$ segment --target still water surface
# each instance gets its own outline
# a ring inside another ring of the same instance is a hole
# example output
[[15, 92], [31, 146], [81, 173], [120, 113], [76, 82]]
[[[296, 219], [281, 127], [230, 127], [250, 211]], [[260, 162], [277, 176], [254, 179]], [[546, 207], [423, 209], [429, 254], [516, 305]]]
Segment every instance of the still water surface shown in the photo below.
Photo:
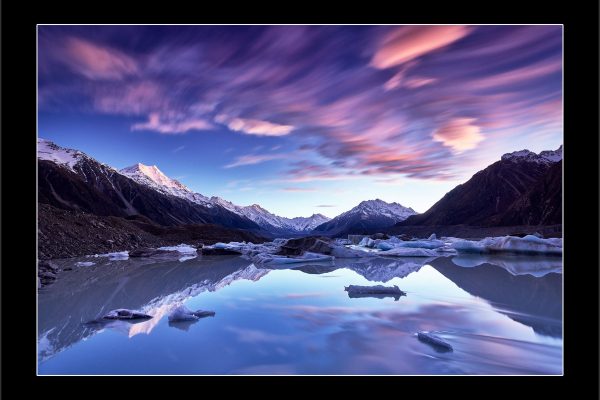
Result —
[[[134, 259], [115, 261], [93, 259], [97, 265], [77, 267], [75, 263], [86, 259], [55, 260], [63, 268], [72, 266], [73, 270], [61, 272], [55, 283], [40, 290], [38, 298], [38, 374], [562, 374], [562, 278], [560, 258], [522, 257], [458, 257], [390, 259], [380, 258], [337, 260], [332, 263], [294, 265], [289, 269], [260, 269], [249, 261], [237, 256], [204, 256], [182, 262]], [[350, 298], [343, 288], [349, 285], [375, 285], [396, 285], [408, 294], [396, 301], [392, 298]], [[149, 320], [134, 324], [122, 321], [101, 325], [84, 324], [116, 308], [136, 309], [155, 316]], [[190, 308], [215, 311], [216, 315], [191, 323], [169, 323], [167, 315], [181, 303]], [[453, 346], [453, 352], [441, 352], [416, 338], [415, 333], [421, 330], [432, 331]]]

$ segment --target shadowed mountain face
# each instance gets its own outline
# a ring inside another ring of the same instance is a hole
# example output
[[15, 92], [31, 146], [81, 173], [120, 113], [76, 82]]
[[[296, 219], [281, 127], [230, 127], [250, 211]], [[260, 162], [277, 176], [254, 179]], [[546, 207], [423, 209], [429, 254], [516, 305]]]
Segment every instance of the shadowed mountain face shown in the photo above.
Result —
[[527, 192], [513, 203], [505, 213], [499, 218], [499, 225], [507, 226], [514, 225], [549, 225], [562, 223], [562, 160], [551, 166], [544, 176]]
[[174, 225], [200, 223], [211, 223], [233, 228], [260, 230], [257, 224], [219, 206], [205, 207], [187, 200], [158, 192], [142, 185], [89, 157], [81, 160], [70, 170], [47, 160], [38, 160], [38, 201], [67, 210], [83, 211], [102, 216], [113, 216], [124, 217], [136, 215], [142, 215], [161, 225]]
[[540, 225], [560, 224], [562, 203], [561, 192], [562, 187], [561, 162], [540, 162], [537, 158], [515, 157], [499, 161], [477, 173], [467, 182], [458, 186], [448, 193], [425, 213], [412, 216], [397, 224], [397, 226], [424, 226], [471, 225], [475, 226]]
[[540, 277], [526, 274], [520, 275], [513, 275], [503, 268], [490, 264], [484, 264], [474, 267], [461, 267], [454, 264], [450, 258], [440, 257], [428, 263], [438, 271], [468, 293], [483, 298], [491, 303], [512, 319], [533, 328], [535, 332], [549, 336], [562, 337], [562, 274], [552, 272]]

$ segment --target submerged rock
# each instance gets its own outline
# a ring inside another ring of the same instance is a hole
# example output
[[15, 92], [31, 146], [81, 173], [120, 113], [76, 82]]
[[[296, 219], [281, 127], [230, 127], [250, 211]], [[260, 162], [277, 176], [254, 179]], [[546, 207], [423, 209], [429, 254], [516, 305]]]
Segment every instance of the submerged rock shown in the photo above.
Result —
[[173, 310], [168, 317], [168, 322], [173, 322], [194, 321], [206, 317], [215, 315], [215, 311], [205, 311], [201, 310], [193, 311], [182, 305]]
[[347, 291], [350, 298], [367, 297], [374, 297], [379, 298], [390, 297], [394, 297], [396, 301], [402, 296], [406, 296], [406, 293], [401, 290], [395, 285], [392, 287], [387, 287], [382, 285], [370, 286], [365, 286], [352, 285], [345, 287], [345, 291]]
[[117, 309], [111, 311], [102, 317], [103, 319], [112, 320], [124, 320], [145, 319], [149, 319], [153, 318], [152, 316], [139, 312], [127, 309]]
[[420, 341], [428, 344], [432, 346], [436, 351], [440, 352], [444, 352], [453, 351], [452, 346], [447, 342], [437, 336], [425, 331], [420, 331], [422, 332], [418, 332], [417, 336]]

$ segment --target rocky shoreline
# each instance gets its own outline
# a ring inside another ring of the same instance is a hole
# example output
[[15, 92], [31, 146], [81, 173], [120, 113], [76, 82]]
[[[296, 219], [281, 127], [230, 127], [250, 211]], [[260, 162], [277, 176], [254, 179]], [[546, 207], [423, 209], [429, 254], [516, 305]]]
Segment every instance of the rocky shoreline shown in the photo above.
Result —
[[192, 224], [166, 227], [158, 225], [144, 217], [137, 217], [132, 219], [110, 216], [99, 216], [84, 212], [63, 210], [47, 204], [39, 204], [38, 213], [38, 260], [45, 260], [74, 257], [102, 253], [134, 250], [140, 248], [153, 248], [176, 245], [184, 242], [198, 247], [204, 244], [212, 244], [222, 241], [251, 241], [255, 243], [262, 243], [268, 239], [247, 231], [208, 224]]

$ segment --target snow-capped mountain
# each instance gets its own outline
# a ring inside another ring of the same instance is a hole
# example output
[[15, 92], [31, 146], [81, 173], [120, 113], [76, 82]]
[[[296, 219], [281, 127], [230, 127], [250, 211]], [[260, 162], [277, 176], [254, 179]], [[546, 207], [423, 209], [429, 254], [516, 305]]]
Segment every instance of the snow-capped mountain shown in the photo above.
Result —
[[288, 231], [292, 233], [305, 233], [310, 231], [319, 225], [330, 220], [329, 218], [321, 214], [314, 214], [309, 217], [302, 217], [288, 218], [275, 215], [257, 204], [250, 205], [245, 207], [236, 205], [219, 197], [211, 197], [210, 201], [215, 204], [218, 204], [231, 211], [244, 216], [255, 222], [260, 226], [270, 231]]
[[247, 218], [209, 202], [203, 203], [183, 186], [166, 177], [156, 168], [138, 168], [138, 174], [132, 169], [128, 170], [135, 178], [119, 172], [113, 168], [96, 160], [80, 151], [61, 147], [48, 140], [38, 138], [38, 201], [61, 209], [82, 211], [101, 216], [131, 217], [141, 215], [160, 225], [169, 226], [185, 224], [209, 223], [231, 228], [259, 230], [259, 226]]
[[359, 205], [343, 213], [329, 221], [318, 226], [313, 230], [316, 233], [339, 236], [347, 234], [356, 233], [361, 234], [392, 226], [397, 223], [404, 220], [410, 216], [417, 214], [412, 208], [403, 206], [397, 203], [388, 203], [379, 199], [362, 201]]
[[[61, 147], [48, 140], [38, 138], [38, 159], [49, 161], [72, 172], [79, 173], [86, 181], [90, 177], [95, 176], [95, 172], [82, 172], [80, 167], [84, 164], [95, 165], [101, 165], [105, 174], [107, 173], [111, 176], [120, 175], [132, 180], [145, 187], [165, 195], [181, 198], [206, 208], [218, 207], [220, 209], [224, 209], [244, 219], [249, 219], [263, 229], [276, 235], [303, 234], [307, 233], [317, 226], [330, 219], [320, 214], [315, 214], [309, 217], [284, 218], [276, 215], [256, 204], [248, 206], [240, 206], [219, 197], [213, 197], [209, 198], [193, 191], [180, 182], [167, 176], [155, 165], [150, 166], [138, 163], [118, 171], [107, 165], [98, 162], [81, 151]], [[127, 201], [125, 206], [127, 215], [138, 213]], [[185, 218], [185, 222], [191, 222]]]
[[563, 159], [563, 146], [561, 145], [558, 149], [553, 151], [549, 150], [543, 151], [538, 154], [528, 150], [522, 150], [504, 154], [500, 159], [505, 161], [508, 160], [516, 162], [522, 161], [526, 161], [540, 163], [548, 164], [557, 162]]
[[198, 193], [195, 193], [177, 180], [167, 177], [156, 165], [148, 166], [138, 162], [137, 164], [124, 168], [119, 171], [121, 174], [125, 175], [139, 183], [145, 185], [163, 193], [174, 196], [186, 199], [190, 201], [210, 207], [213, 206], [209, 198]]
[[280, 234], [290, 234], [305, 233], [310, 231], [317, 226], [330, 219], [320, 214], [315, 214], [309, 217], [284, 218], [276, 215], [256, 204], [245, 206], [240, 206], [216, 196], [209, 198], [199, 193], [195, 193], [177, 180], [167, 177], [156, 165], [151, 166], [138, 163], [132, 166], [122, 169], [118, 172], [140, 183], [160, 192], [185, 199], [208, 207], [218, 205], [230, 211], [253, 221], [267, 231]]

